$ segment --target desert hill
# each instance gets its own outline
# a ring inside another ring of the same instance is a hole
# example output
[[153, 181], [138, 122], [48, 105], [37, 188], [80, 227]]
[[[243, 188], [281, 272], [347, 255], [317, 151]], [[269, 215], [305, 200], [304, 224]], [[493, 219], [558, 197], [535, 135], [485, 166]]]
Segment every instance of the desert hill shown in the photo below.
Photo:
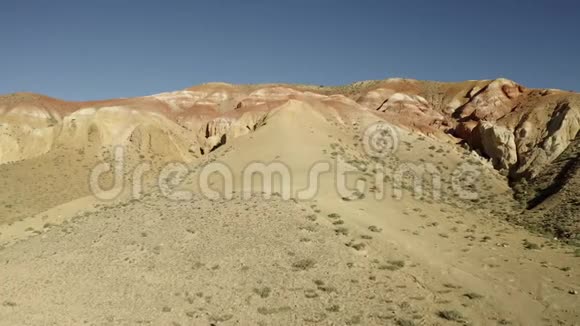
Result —
[[[402, 79], [387, 79], [333, 87], [283, 84], [247, 85], [212, 83], [145, 97], [75, 103], [28, 93], [0, 96], [0, 250], [3, 302], [0, 308], [0, 325], [64, 324], [283, 325], [289, 324], [388, 325], [575, 325], [579, 322], [580, 252], [575, 246], [580, 239], [578, 152], [580, 121], [580, 94], [557, 90], [530, 89], [506, 79], [448, 83]], [[119, 180], [108, 170], [99, 181], [102, 187], [118, 193], [106, 200], [92, 188], [91, 172], [105, 162], [112, 163], [121, 147], [125, 165]], [[268, 182], [255, 178], [245, 179], [247, 168], [255, 164], [277, 163], [282, 173]], [[209, 167], [220, 167], [231, 173], [231, 180], [213, 174], [206, 185], [199, 182]], [[351, 192], [344, 194], [339, 190], [343, 176]], [[329, 170], [311, 179], [315, 166]], [[208, 186], [218, 197], [206, 197]], [[165, 174], [169, 165], [180, 167]]]
[[[273, 110], [290, 101], [306, 103], [314, 110], [343, 125], [351, 123], [353, 116], [366, 112], [411, 132], [416, 132], [439, 141], [465, 145], [492, 163], [495, 169], [506, 175], [512, 185], [541, 178], [543, 173], [557, 173], [561, 165], [550, 166], [572, 143], [580, 129], [580, 95], [565, 91], [546, 89], [530, 89], [506, 79], [446, 83], [405, 79], [390, 79], [379, 81], [367, 81], [336, 87], [273, 84], [255, 85], [235, 85], [224, 83], [211, 83], [192, 87], [184, 90], [137, 98], [82, 102], [68, 102], [36, 94], [22, 93], [0, 96], [0, 163], [9, 164], [37, 157], [53, 151], [89, 151], [83, 155], [100, 158], [102, 150], [123, 145], [142, 156], [155, 156], [162, 160], [181, 160], [190, 162], [198, 159], [235, 138], [252, 133], [267, 121]], [[573, 237], [577, 230], [573, 222], [563, 233]], [[572, 205], [565, 214], [577, 216], [576, 205]], [[293, 126], [297, 133], [304, 132], [300, 120]]]

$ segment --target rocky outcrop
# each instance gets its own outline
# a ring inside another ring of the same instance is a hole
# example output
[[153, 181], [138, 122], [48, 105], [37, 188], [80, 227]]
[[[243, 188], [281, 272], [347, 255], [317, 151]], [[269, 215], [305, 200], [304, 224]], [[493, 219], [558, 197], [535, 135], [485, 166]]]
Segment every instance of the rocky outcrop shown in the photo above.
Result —
[[510, 112], [515, 106], [519, 97], [524, 93], [524, 88], [512, 81], [505, 79], [498, 79], [493, 81], [484, 87], [476, 86], [468, 92], [469, 101], [464, 105], [458, 108], [454, 113], [454, 117], [461, 121], [479, 121], [483, 120], [492, 121], [496, 121]]
[[558, 104], [552, 110], [551, 114], [542, 114], [538, 112], [534, 115], [526, 115], [520, 125], [514, 132], [516, 136], [516, 145], [520, 159], [517, 167], [512, 174], [515, 178], [532, 178], [538, 175], [544, 168], [548, 164], [555, 160], [564, 151], [576, 137], [580, 129], [580, 103], [573, 104], [567, 101]]
[[580, 129], [580, 97], [575, 94], [555, 93], [546, 101], [541, 98], [537, 98], [528, 103], [520, 101], [515, 109], [495, 120], [491, 120], [469, 121], [459, 123], [455, 130], [456, 134], [469, 142], [472, 147], [478, 150], [485, 156], [491, 159], [496, 168], [509, 171], [510, 176], [514, 181], [522, 178], [531, 179], [538, 175], [544, 168], [558, 157], [569, 145]]
[[265, 123], [267, 116], [267, 112], [247, 112], [238, 117], [220, 117], [207, 122], [205, 128], [201, 128], [198, 133], [198, 142], [200, 145], [200, 152], [202, 155], [210, 152], [225, 144], [228, 140], [243, 136], [255, 130]]
[[489, 157], [490, 157], [495, 168], [499, 170], [508, 170], [514, 166], [518, 161], [517, 151], [515, 141], [515, 137], [512, 131], [503, 126], [495, 125], [490, 122], [482, 121], [477, 126], [473, 132], [471, 140], [475, 147], [479, 148]]

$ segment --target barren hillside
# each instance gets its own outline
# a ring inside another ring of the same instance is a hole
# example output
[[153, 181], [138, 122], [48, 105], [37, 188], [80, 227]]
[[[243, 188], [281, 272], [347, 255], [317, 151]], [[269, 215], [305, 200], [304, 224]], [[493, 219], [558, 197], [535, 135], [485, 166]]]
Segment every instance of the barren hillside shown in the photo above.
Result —
[[0, 256], [1, 294], [0, 325], [74, 324], [273, 325], [291, 324], [352, 325], [577, 325], [580, 321], [580, 214], [577, 134], [580, 129], [580, 94], [550, 89], [530, 89], [506, 79], [448, 83], [402, 79], [390, 79], [333, 87], [282, 84], [242, 85], [212, 83], [146, 97], [86, 102], [70, 102], [34, 94], [20, 93], [0, 96]]

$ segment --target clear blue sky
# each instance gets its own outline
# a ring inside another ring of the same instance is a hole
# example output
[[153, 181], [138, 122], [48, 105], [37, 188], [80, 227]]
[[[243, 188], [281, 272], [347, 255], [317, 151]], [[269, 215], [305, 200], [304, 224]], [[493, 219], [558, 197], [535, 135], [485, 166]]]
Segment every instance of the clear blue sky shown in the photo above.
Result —
[[174, 90], [209, 81], [240, 83], [284, 82], [335, 85], [361, 80], [400, 77], [449, 81], [506, 77], [532, 87], [551, 87], [580, 91], [580, 1], [403, 1], [397, 2], [364, 0], [360, 1], [303, 0], [271, 1], [260, 0], [236, 1], [132, 1], [126, 0], [72, 1], [39, 1], [19, 0], [0, 3], [0, 93], [31, 91], [71, 100], [81, 100], [145, 95], [163, 91]]

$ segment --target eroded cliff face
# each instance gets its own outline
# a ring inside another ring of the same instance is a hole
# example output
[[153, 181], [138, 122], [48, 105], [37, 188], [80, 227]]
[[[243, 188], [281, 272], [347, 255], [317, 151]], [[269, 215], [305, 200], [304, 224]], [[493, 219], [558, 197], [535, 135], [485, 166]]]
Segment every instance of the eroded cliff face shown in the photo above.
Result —
[[443, 83], [396, 79], [370, 83], [355, 95], [359, 104], [376, 111], [387, 120], [427, 134], [442, 138], [440, 134], [449, 134], [454, 136], [456, 140], [465, 142], [483, 156], [491, 160], [496, 169], [504, 171], [513, 180], [534, 178], [566, 149], [579, 131], [580, 94], [555, 90], [528, 89], [508, 79], [500, 79], [489, 81], [470, 81], [459, 83]]
[[554, 90], [529, 89], [507, 79], [445, 83], [400, 79], [387, 80], [362, 82], [340, 87], [327, 87], [292, 85], [234, 85], [223, 83], [212, 83], [193, 87], [185, 90], [158, 94], [146, 97], [92, 102], [67, 102], [34, 94], [14, 94], [0, 97], [0, 163], [18, 161], [41, 155], [59, 146], [82, 148], [89, 145], [105, 148], [120, 145], [130, 145], [139, 152], [151, 152], [177, 159], [189, 160], [207, 154], [232, 139], [251, 133], [266, 123], [270, 112], [291, 100], [306, 102], [315, 110], [322, 112], [340, 123], [346, 123], [342, 116], [362, 110], [372, 112], [383, 119], [407, 129], [447, 141], [465, 142], [483, 156], [490, 159], [496, 169], [505, 171], [512, 179], [533, 178], [562, 153], [576, 136], [580, 128], [580, 94]]
[[[457, 134], [467, 141], [473, 148], [480, 150], [482, 154], [490, 158], [497, 169], [504, 170], [515, 180], [524, 178], [530, 179], [538, 175], [544, 167], [558, 157], [569, 145], [580, 129], [580, 97], [576, 94], [556, 91], [540, 91], [534, 90], [521, 92], [522, 87], [516, 87], [510, 84], [506, 87], [497, 87], [483, 91], [496, 92], [496, 96], [488, 96], [495, 104], [491, 105], [495, 110], [490, 110], [490, 105], [482, 105], [482, 110], [469, 108], [467, 117], [460, 117]], [[459, 113], [466, 113], [465, 109], [461, 108]], [[463, 107], [471, 106], [471, 101]], [[473, 127], [466, 127], [466, 123]]]

